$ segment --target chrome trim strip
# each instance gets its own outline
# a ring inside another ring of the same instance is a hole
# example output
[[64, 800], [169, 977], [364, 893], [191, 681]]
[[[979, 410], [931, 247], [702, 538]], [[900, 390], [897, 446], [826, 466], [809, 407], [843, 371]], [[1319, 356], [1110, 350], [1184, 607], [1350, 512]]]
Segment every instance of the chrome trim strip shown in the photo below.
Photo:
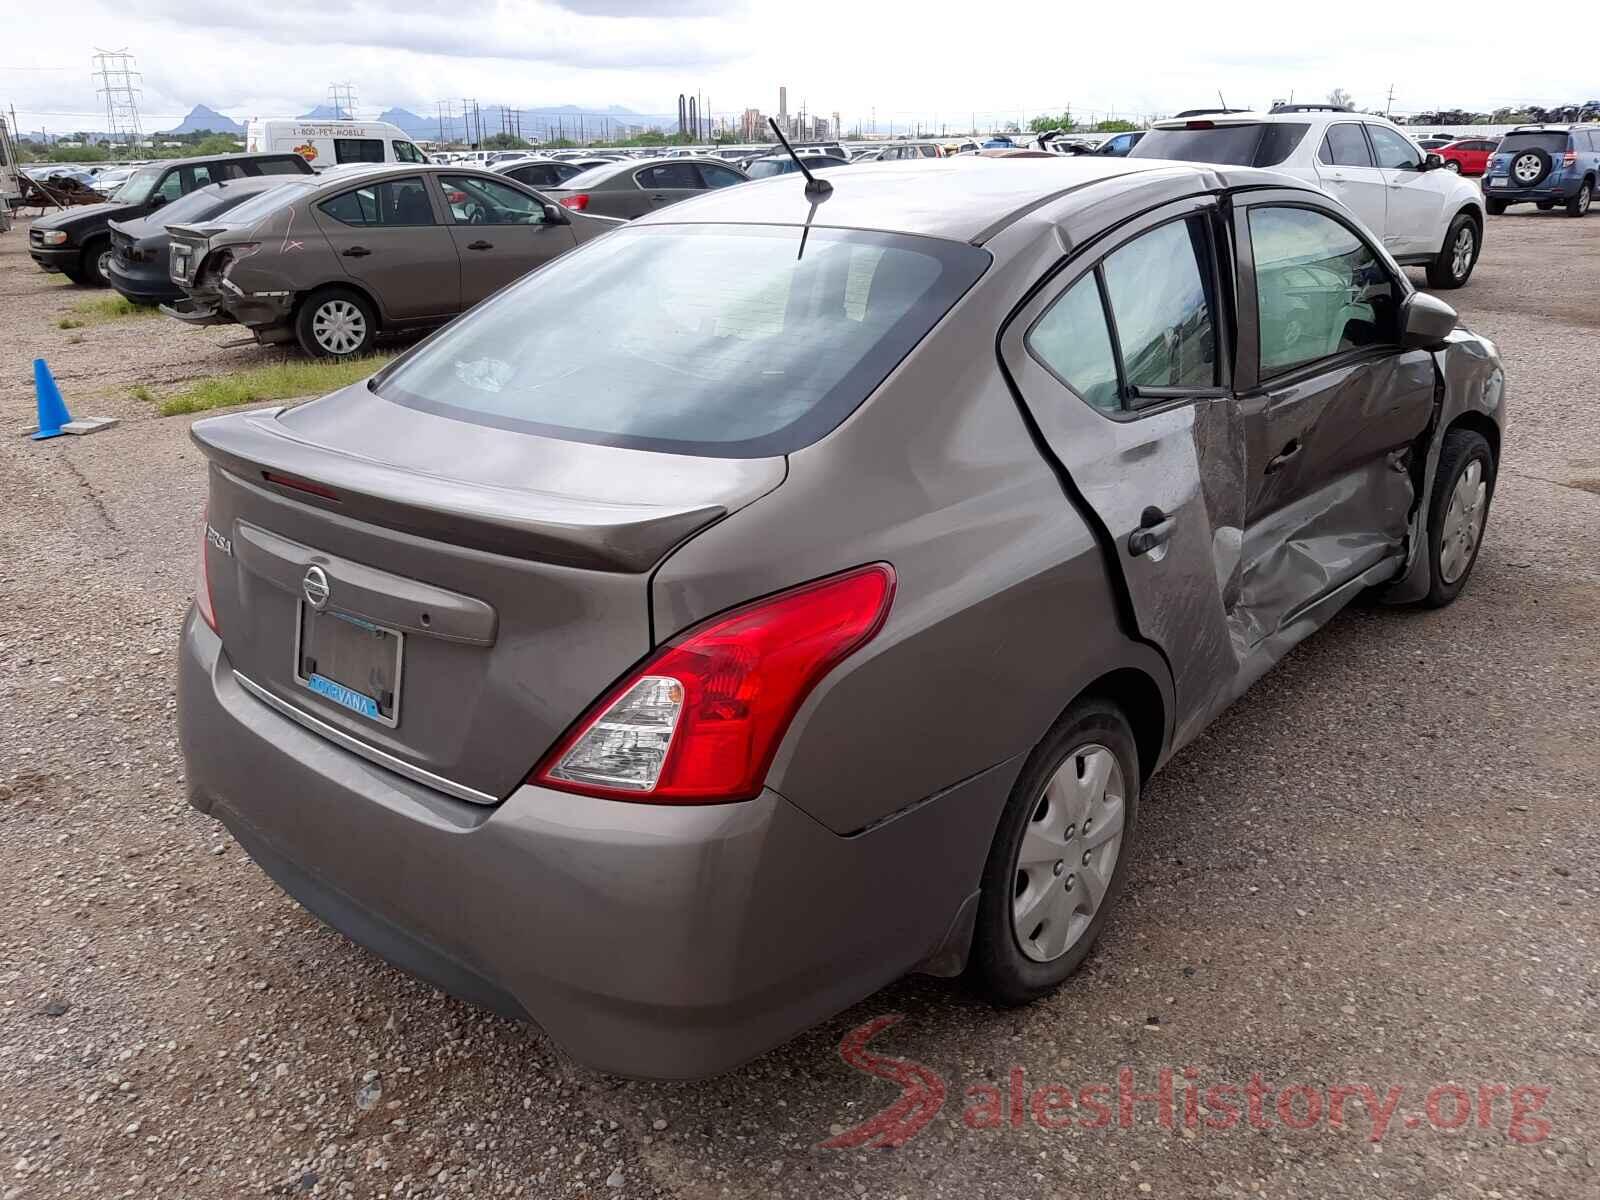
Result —
[[374, 763], [414, 781], [462, 800], [485, 805], [499, 804], [500, 798], [454, 782], [406, 762], [391, 754], [369, 745], [272, 694], [234, 669], [232, 673], [235, 679], [247, 692], [278, 712], [309, 730]]

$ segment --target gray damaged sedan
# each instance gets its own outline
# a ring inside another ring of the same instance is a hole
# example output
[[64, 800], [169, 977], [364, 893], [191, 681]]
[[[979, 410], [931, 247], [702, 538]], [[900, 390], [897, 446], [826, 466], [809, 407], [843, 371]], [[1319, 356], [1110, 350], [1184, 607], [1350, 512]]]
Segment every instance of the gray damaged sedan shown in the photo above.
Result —
[[263, 343], [296, 342], [309, 356], [347, 358], [369, 355], [379, 334], [426, 329], [441, 325], [517, 278], [622, 222], [565, 210], [519, 182], [484, 170], [411, 165], [342, 168], [287, 183], [211, 219], [170, 224], [170, 276], [185, 298], [162, 308], [167, 314], [194, 325], [239, 323]]
[[1153, 773], [1289, 649], [1374, 588], [1392, 603], [1447, 605], [1470, 578], [1493, 493], [1501, 442], [1503, 373], [1495, 348], [1423, 293], [1337, 200], [1279, 175], [1242, 168], [1077, 156], [1022, 165], [973, 158], [837, 169], [820, 199], [792, 174], [688, 202], [577, 249], [486, 303], [366, 382], [291, 408], [221, 416], [193, 427], [210, 475], [195, 604], [181, 632], [180, 729], [194, 805], [223, 822], [266, 872], [315, 914], [408, 971], [454, 994], [536, 1023], [579, 1061], [626, 1076], [691, 1077], [729, 1069], [909, 972], [968, 973], [1002, 1005], [1045, 997], [1082, 963], [1110, 914], [1135, 846], [1141, 793]]

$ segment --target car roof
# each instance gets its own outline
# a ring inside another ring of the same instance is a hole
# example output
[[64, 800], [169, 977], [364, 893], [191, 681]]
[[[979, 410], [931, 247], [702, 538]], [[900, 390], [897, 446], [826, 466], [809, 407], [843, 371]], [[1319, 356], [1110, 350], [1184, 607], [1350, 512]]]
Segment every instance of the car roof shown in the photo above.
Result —
[[287, 159], [300, 157], [291, 151], [280, 151], [276, 152], [241, 152], [159, 160], [154, 160], [142, 165], [166, 167], [246, 160]]
[[1019, 218], [1066, 195], [1115, 181], [1151, 184], [1152, 203], [1226, 186], [1278, 186], [1323, 194], [1313, 186], [1273, 171], [1151, 159], [1054, 155], [1022, 162], [1002, 161], [978, 156], [916, 159], [841, 166], [827, 173], [833, 190], [815, 211], [804, 191], [805, 180], [798, 171], [719, 190], [639, 218], [634, 224], [726, 223], [800, 225], [811, 219], [816, 225], [904, 233], [981, 244]]
[[1349, 121], [1369, 122], [1399, 129], [1392, 121], [1380, 115], [1343, 110], [1316, 109], [1303, 111], [1289, 111], [1278, 113], [1243, 110], [1224, 113], [1220, 112], [1201, 114], [1186, 118], [1171, 118], [1151, 122], [1151, 128], [1168, 130], [1184, 128], [1195, 122], [1207, 122], [1216, 126], [1248, 125], [1265, 123], [1328, 124]]
[[1508, 132], [1512, 133], [1548, 132], [1553, 133], [1569, 133], [1584, 126], [1570, 123], [1545, 123], [1541, 124], [1535, 124], [1519, 125]]

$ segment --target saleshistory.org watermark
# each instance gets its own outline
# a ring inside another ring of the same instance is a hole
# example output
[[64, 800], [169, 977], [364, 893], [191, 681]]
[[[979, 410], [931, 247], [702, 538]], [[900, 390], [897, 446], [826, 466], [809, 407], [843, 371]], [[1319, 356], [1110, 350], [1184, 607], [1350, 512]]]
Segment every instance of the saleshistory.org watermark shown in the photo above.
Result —
[[[1370, 1141], [1379, 1142], [1396, 1129], [1499, 1130], [1514, 1144], [1535, 1145], [1551, 1136], [1550, 1120], [1540, 1115], [1550, 1095], [1549, 1087], [1529, 1084], [1443, 1082], [1430, 1086], [1294, 1083], [1271, 1086], [1257, 1073], [1244, 1082], [1206, 1080], [1195, 1066], [1167, 1066], [1142, 1074], [1125, 1065], [1111, 1082], [1030, 1081], [1023, 1066], [1013, 1065], [1002, 1082], [974, 1083], [963, 1089], [961, 1123], [975, 1131], [1017, 1129], [1030, 1125], [1044, 1131], [1129, 1129], [1140, 1124], [1205, 1133], [1257, 1130], [1365, 1129]], [[951, 1090], [944, 1078], [922, 1062], [873, 1052], [867, 1043], [903, 1018], [891, 1013], [854, 1028], [841, 1042], [839, 1054], [850, 1067], [901, 1086], [901, 1096], [875, 1115], [819, 1144], [824, 1148], [899, 1147], [916, 1137], [943, 1109]]]

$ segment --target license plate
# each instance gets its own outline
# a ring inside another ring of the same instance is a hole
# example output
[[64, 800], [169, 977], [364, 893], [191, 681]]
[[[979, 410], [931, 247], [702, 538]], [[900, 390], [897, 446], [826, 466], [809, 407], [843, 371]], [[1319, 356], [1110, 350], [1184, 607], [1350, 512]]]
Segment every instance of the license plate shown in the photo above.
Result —
[[404, 636], [401, 632], [343, 613], [316, 610], [300, 602], [295, 655], [295, 678], [302, 686], [325, 699], [363, 717], [392, 728], [398, 724]]
[[1490, 177], [1489, 184], [1492, 187], [1503, 187], [1508, 186], [1508, 177], [1504, 176]]

